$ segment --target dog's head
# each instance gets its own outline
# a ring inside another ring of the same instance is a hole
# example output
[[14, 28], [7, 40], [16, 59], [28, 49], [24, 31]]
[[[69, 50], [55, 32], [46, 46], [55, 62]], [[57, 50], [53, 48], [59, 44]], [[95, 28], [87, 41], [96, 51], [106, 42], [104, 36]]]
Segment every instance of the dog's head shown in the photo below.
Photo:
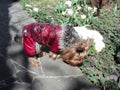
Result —
[[88, 55], [88, 51], [93, 41], [94, 40], [91, 39], [87, 40], [82, 40], [75, 43], [71, 45], [71, 46], [64, 49], [61, 54], [62, 57], [65, 62], [73, 66], [75, 66], [81, 64], [84, 60], [84, 58]]

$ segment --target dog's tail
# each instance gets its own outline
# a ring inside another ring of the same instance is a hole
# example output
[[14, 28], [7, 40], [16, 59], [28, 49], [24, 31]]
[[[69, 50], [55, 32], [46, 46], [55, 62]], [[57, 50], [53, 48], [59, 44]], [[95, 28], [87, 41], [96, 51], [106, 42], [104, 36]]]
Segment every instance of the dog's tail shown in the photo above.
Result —
[[22, 34], [22, 30], [19, 30], [16, 34], [14, 38], [15, 42], [21, 43], [22, 41], [23, 35]]

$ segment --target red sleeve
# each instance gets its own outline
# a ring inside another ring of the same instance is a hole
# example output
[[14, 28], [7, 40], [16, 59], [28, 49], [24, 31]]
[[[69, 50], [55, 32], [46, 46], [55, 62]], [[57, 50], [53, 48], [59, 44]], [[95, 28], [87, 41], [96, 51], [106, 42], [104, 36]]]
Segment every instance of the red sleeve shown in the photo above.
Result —
[[29, 25], [23, 28], [23, 45], [24, 51], [27, 55], [28, 56], [35, 56], [36, 52], [36, 45], [35, 44], [36, 42], [32, 37], [30, 30], [31, 26]]
[[28, 38], [24, 38], [23, 43], [23, 45], [25, 53], [29, 56], [35, 56], [36, 52], [35, 41], [30, 37], [26, 37]]

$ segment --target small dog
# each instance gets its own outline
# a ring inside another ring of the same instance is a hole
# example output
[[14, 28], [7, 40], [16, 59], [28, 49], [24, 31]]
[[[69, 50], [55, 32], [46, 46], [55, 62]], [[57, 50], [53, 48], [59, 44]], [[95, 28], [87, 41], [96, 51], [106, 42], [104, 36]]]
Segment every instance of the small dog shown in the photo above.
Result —
[[18, 41], [23, 43], [23, 47], [25, 52], [28, 57], [32, 57], [36, 56], [43, 55], [44, 47], [46, 48], [46, 47], [53, 53], [50, 53], [50, 57], [55, 58], [53, 59], [63, 58], [63, 60], [69, 64], [74, 66], [78, 65], [82, 63], [84, 59], [87, 54], [88, 50], [91, 45], [91, 42], [94, 42], [95, 44], [95, 50], [98, 52], [100, 52], [105, 46], [102, 35], [97, 31], [93, 30], [90, 30], [85, 27], [74, 27], [71, 25], [63, 25], [65, 26], [56, 25], [45, 23], [31, 23], [33, 24], [29, 24], [23, 27], [23, 29], [21, 30], [16, 34], [15, 41]]

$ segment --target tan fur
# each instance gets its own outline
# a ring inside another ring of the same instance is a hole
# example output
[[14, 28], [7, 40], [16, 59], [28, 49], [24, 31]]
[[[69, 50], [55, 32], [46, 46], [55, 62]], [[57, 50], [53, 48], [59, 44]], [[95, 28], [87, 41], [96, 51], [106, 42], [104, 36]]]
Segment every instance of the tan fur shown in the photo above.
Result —
[[81, 64], [84, 60], [85, 58], [88, 54], [89, 46], [90, 48], [91, 44], [92, 40], [91, 39], [88, 43], [88, 40], [83, 40], [75, 43], [71, 46], [67, 48], [65, 48], [61, 54], [61, 56], [65, 62], [73, 66], [75, 66]]
[[[63, 60], [65, 62], [73, 66], [75, 66], [79, 65], [83, 62], [85, 58], [88, 54], [88, 51], [93, 41], [94, 40], [89, 40], [91, 39], [87, 40], [82, 40], [78, 42], [75, 43], [69, 47], [68, 47], [61, 51], [61, 53], [59, 54], [59, 58], [61, 57]], [[51, 58], [55, 59], [59, 59], [57, 58], [58, 56], [57, 54], [56, 54], [51, 53], [50, 56]]]

